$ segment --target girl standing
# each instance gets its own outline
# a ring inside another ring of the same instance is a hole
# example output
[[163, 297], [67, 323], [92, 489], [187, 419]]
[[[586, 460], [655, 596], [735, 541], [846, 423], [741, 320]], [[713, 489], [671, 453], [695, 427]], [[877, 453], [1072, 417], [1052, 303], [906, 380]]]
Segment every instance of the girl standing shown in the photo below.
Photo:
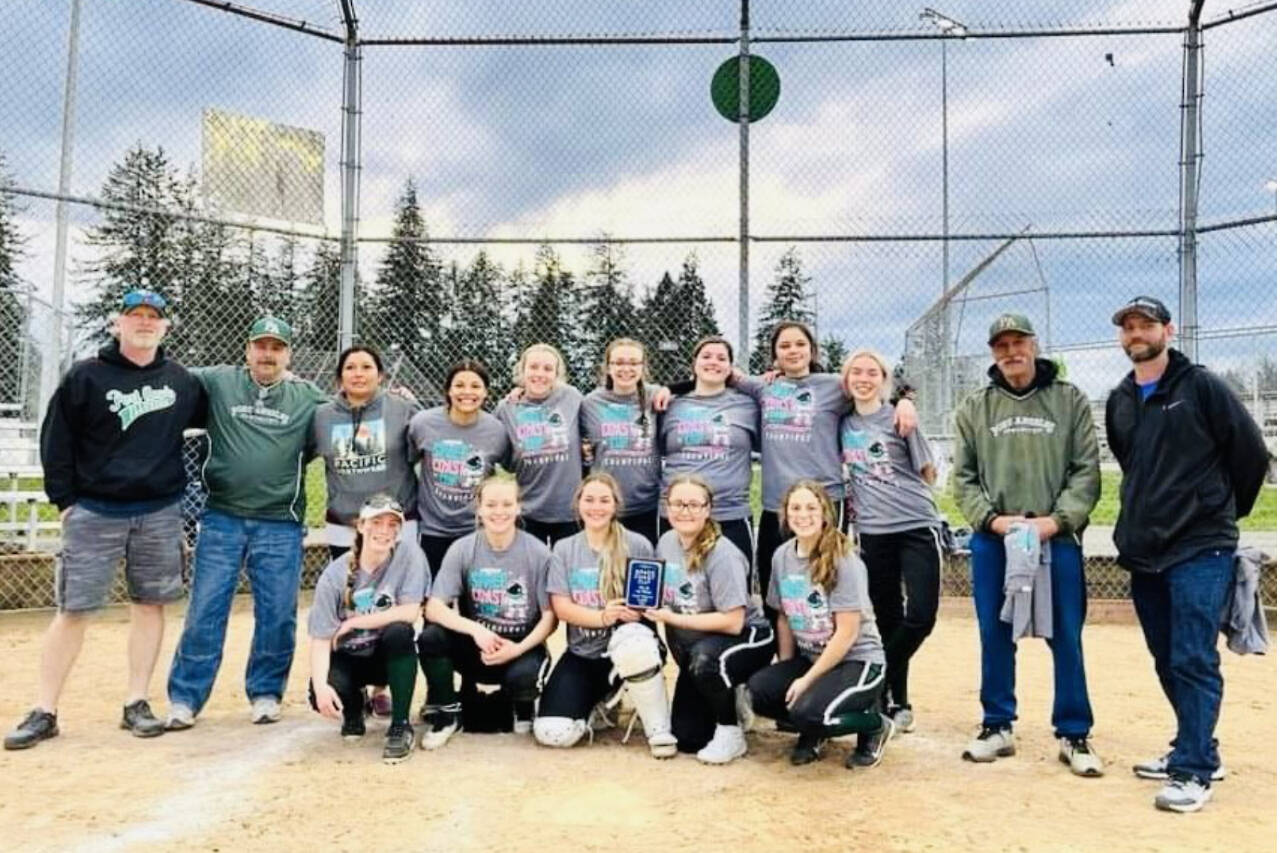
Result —
[[416, 458], [421, 460], [417, 497], [420, 519], [420, 543], [434, 572], [439, 572], [445, 554], [454, 542], [475, 529], [475, 491], [478, 484], [493, 472], [495, 465], [509, 465], [510, 446], [504, 424], [482, 409], [488, 395], [490, 376], [485, 366], [475, 361], [465, 360], [450, 367], [444, 383], [445, 404], [419, 413], [409, 423], [409, 441]]
[[665, 562], [664, 607], [646, 612], [647, 617], [666, 626], [666, 639], [679, 669], [672, 706], [672, 730], [681, 752], [694, 752], [704, 763], [727, 764], [748, 751], [735, 706], [735, 687], [770, 662], [774, 652], [774, 632], [748, 594], [746, 556], [720, 533], [719, 525], [714, 519], [713, 492], [709, 485], [698, 476], [682, 475], [672, 479], [666, 493], [666, 507], [672, 528], [659, 541], [658, 554]]
[[548, 583], [552, 609], [567, 626], [567, 649], [557, 662], [542, 693], [534, 729], [535, 738], [545, 746], [572, 747], [588, 731], [590, 710], [619, 686], [627, 690], [641, 720], [654, 758], [667, 758], [676, 754], [676, 740], [670, 730], [670, 718], [662, 670], [663, 654], [652, 625], [642, 622], [640, 613], [624, 603], [626, 562], [630, 558], [653, 559], [654, 550], [646, 538], [621, 526], [619, 515], [623, 506], [618, 483], [607, 472], [588, 474], [576, 491], [574, 503], [584, 529], [554, 546], [555, 561]]
[[548, 660], [545, 640], [555, 628], [556, 618], [549, 605], [546, 585], [549, 572], [556, 560], [545, 544], [515, 526], [521, 509], [517, 483], [503, 476], [492, 476], [481, 482], [476, 494], [478, 530], [459, 539], [447, 550], [426, 606], [427, 623], [418, 639], [419, 657], [427, 683], [429, 705], [423, 711], [429, 729], [423, 736], [422, 749], [442, 747], [458, 728], [461, 709], [454, 690], [453, 673], [458, 671], [466, 681], [500, 685], [513, 704], [516, 733], [531, 732], [535, 702]]
[[915, 725], [908, 693], [908, 666], [911, 658], [935, 626], [939, 602], [942, 553], [941, 522], [931, 487], [935, 477], [934, 461], [927, 441], [914, 428], [903, 437], [894, 427], [894, 412], [886, 402], [889, 374], [885, 360], [872, 350], [858, 350], [848, 357], [842, 369], [843, 382], [856, 408], [841, 424], [841, 448], [861, 553], [868, 571], [871, 599], [884, 641], [887, 663], [884, 705], [899, 730], [909, 733]]
[[382, 760], [393, 765], [411, 757], [415, 736], [408, 717], [417, 673], [413, 642], [415, 622], [429, 582], [425, 558], [413, 539], [400, 540], [404, 516], [400, 503], [388, 495], [375, 495], [365, 501], [358, 512], [352, 549], [330, 563], [318, 580], [308, 622], [311, 645], [310, 701], [313, 708], [326, 717], [342, 721], [341, 735], [347, 740], [359, 740], [365, 733], [363, 687], [373, 684], [389, 684], [392, 707]]
[[847, 767], [877, 765], [883, 757], [884, 748], [893, 732], [893, 722], [879, 713], [878, 701], [883, 685], [884, 656], [867, 589], [866, 572], [838, 524], [835, 511], [823, 484], [813, 481], [799, 481], [783, 497], [784, 524], [795, 536], [775, 550], [768, 599], [779, 612], [777, 621], [779, 661], [757, 672], [748, 683], [756, 713], [790, 723], [800, 731], [790, 759], [797, 766], [817, 760], [825, 738], [858, 732], [857, 746], [845, 762]]

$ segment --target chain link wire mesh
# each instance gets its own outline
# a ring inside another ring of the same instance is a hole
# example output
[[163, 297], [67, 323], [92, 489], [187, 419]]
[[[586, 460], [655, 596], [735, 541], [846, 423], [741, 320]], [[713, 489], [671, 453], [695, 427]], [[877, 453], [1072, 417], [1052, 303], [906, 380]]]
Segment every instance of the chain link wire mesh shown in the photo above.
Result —
[[[646, 342], [654, 382], [687, 376], [691, 343], [709, 331], [747, 340], [746, 364], [760, 332], [779, 311], [811, 321], [832, 368], [855, 346], [880, 349], [919, 390], [922, 427], [946, 461], [953, 405], [985, 380], [987, 323], [1005, 309], [1029, 314], [1046, 350], [1093, 399], [1100, 426], [1105, 395], [1128, 368], [1108, 319], [1115, 306], [1138, 292], [1158, 296], [1178, 312], [1182, 79], [1188, 3], [957, 3], [943, 10], [971, 36], [946, 38], [919, 10], [886, 1], [852, 4], [827, 0], [751, 5], [751, 50], [779, 68], [783, 94], [773, 113], [750, 127], [749, 328], [739, 325], [739, 130], [710, 108], [711, 72], [737, 54], [741, 3], [594, 4], [568, 0], [521, 6], [459, 3], [356, 4], [359, 51], [345, 51], [342, 6], [330, 0], [255, 0], [248, 6], [169, 0], [113, 4], [16, 0], [14, 49], [0, 54], [0, 92], [13, 118], [1, 147], [0, 272], [0, 319], [9, 333], [0, 378], [0, 516], [0, 608], [49, 604], [57, 513], [41, 500], [36, 435], [42, 406], [62, 369], [103, 342], [119, 295], [137, 285], [159, 289], [174, 305], [169, 349], [188, 365], [242, 362], [247, 325], [268, 312], [294, 325], [293, 372], [330, 388], [339, 350], [343, 258], [354, 286], [353, 338], [383, 349], [390, 381], [434, 406], [447, 367], [466, 356], [490, 365], [493, 397], [507, 392], [519, 350], [541, 340], [561, 347], [579, 388], [595, 385], [604, 343], [623, 334]], [[1231, 382], [1275, 448], [1275, 5], [1207, 2], [1203, 15], [1198, 254], [1198, 358]], [[1128, 594], [1106, 532], [1115, 519], [1118, 472], [1104, 454], [1104, 496], [1086, 544], [1091, 595], [1112, 598]], [[187, 439], [186, 540], [193, 542], [206, 440]], [[308, 526], [323, 526], [324, 473], [316, 462], [307, 472]], [[1246, 531], [1275, 533], [1275, 490], [1269, 484]], [[60, 233], [65, 235], [65, 309], [53, 307]], [[949, 593], [967, 593], [967, 572], [953, 559], [943, 584]], [[67, 47], [77, 6], [77, 69], [68, 89]], [[67, 96], [75, 106], [67, 160], [59, 156]], [[783, 281], [803, 291], [794, 304], [776, 305]], [[344, 212], [354, 217], [352, 253], [343, 255]], [[344, 141], [344, 83], [356, 132]], [[325, 554], [310, 536], [309, 578]], [[939, 497], [953, 527], [964, 524], [945, 493]], [[343, 212], [344, 174], [359, 204]]]

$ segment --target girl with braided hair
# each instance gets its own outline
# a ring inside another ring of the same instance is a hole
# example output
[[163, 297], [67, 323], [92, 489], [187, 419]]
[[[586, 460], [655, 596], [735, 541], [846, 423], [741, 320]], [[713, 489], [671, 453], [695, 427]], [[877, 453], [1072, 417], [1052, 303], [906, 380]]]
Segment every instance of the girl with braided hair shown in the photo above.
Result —
[[895, 727], [891, 719], [879, 713], [879, 699], [883, 688], [885, 659], [868, 590], [866, 570], [839, 526], [835, 509], [822, 483], [804, 479], [792, 485], [781, 499], [783, 528], [795, 535], [775, 549], [767, 601], [779, 612], [777, 623], [779, 661], [755, 673], [748, 682], [755, 712], [791, 725], [800, 732], [790, 758], [796, 766], [816, 760], [827, 737], [858, 733], [857, 745], [846, 761], [846, 767], [878, 765]]
[[648, 619], [665, 624], [666, 640], [679, 669], [672, 706], [672, 728], [680, 751], [696, 753], [698, 759], [709, 764], [726, 764], [747, 753], [747, 743], [736, 712], [735, 689], [774, 657], [774, 632], [748, 592], [748, 557], [724, 535], [714, 518], [713, 493], [707, 482], [695, 475], [683, 474], [672, 477], [664, 499], [671, 528], [659, 541], [658, 556], [665, 561], [663, 607], [645, 612]]
[[353, 547], [328, 565], [318, 581], [308, 623], [311, 646], [310, 703], [324, 717], [342, 721], [341, 735], [348, 741], [359, 741], [365, 734], [363, 687], [373, 684], [389, 684], [392, 705], [391, 720], [384, 745], [383, 760], [394, 765], [411, 757], [415, 734], [408, 721], [417, 669], [414, 647], [414, 625], [430, 582], [425, 557], [413, 539], [399, 540], [405, 512], [394, 498], [381, 493], [367, 499], [357, 514]]
[[556, 543], [553, 550], [557, 558], [547, 583], [553, 609], [560, 620], [566, 622], [568, 647], [556, 664], [543, 691], [533, 732], [540, 744], [556, 747], [573, 747], [588, 731], [591, 709], [619, 688], [627, 690], [647, 737], [653, 757], [666, 759], [676, 754], [662, 672], [664, 654], [652, 625], [641, 620], [641, 614], [625, 605], [626, 564], [629, 558], [653, 559], [653, 548], [644, 536], [624, 528], [619, 519], [624, 507], [618, 483], [610, 474], [597, 472], [587, 476], [575, 491], [574, 504], [584, 530]]

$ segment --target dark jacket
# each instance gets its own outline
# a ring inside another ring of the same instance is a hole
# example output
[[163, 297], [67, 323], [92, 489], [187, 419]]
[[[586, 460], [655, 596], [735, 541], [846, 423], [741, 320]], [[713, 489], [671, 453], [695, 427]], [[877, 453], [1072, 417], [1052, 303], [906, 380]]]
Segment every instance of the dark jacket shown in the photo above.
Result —
[[1123, 471], [1119, 517], [1113, 535], [1122, 566], [1134, 571], [1159, 572], [1212, 548], [1234, 551], [1238, 538], [1237, 519], [1250, 513], [1267, 471], [1268, 452], [1259, 428], [1227, 385], [1203, 366], [1192, 364], [1182, 353], [1169, 348], [1169, 364], [1150, 397], [1143, 403], [1132, 371], [1108, 397], [1106, 409], [1106, 431], [1109, 444]]
[[41, 428], [41, 460], [44, 472], [44, 491], [60, 511], [84, 498], [115, 502], [147, 501], [180, 495], [186, 483], [182, 454], [184, 428], [204, 426], [207, 408], [205, 392], [196, 378], [180, 365], [167, 359], [162, 346], [152, 363], [142, 368], [125, 358], [115, 340], [101, 349], [96, 357], [77, 362], [65, 376], [52, 397]]

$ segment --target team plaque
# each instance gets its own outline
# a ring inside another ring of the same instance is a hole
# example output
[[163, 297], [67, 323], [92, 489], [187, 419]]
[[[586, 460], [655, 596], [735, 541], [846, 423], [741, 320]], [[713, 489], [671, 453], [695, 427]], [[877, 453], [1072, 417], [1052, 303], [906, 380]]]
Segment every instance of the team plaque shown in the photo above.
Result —
[[631, 558], [627, 562], [625, 584], [625, 604], [633, 609], [645, 610], [661, 607], [664, 575], [664, 560]]

